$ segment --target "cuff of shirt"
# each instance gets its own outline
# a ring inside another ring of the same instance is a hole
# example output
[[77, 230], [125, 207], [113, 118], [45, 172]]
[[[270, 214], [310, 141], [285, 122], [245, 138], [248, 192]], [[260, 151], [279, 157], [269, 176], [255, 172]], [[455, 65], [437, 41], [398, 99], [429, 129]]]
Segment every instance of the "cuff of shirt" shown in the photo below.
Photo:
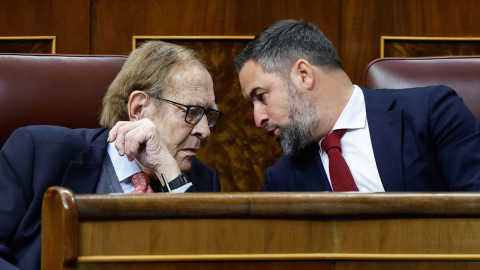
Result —
[[172, 193], [185, 193], [187, 189], [191, 187], [192, 185], [191, 181], [190, 183], [188, 183], [176, 189], [172, 190]]

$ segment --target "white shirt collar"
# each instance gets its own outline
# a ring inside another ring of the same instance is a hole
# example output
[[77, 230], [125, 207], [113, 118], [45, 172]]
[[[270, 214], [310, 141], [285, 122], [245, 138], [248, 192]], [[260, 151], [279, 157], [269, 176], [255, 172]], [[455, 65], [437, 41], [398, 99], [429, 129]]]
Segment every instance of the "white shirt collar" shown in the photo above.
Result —
[[[361, 129], [366, 127], [366, 110], [364, 97], [363, 92], [358, 85], [353, 85], [354, 89], [352, 95], [349, 100], [335, 124], [332, 130], [345, 129]], [[318, 143], [320, 148], [320, 152], [324, 151], [321, 146], [322, 139]]]
[[129, 161], [127, 155], [120, 156], [115, 146], [115, 142], [108, 143], [107, 151], [109, 155], [113, 165], [117, 177], [120, 182], [128, 178], [134, 174], [142, 171], [136, 162], [137, 161]]
[[334, 125], [333, 130], [344, 129], [355, 129], [364, 128], [366, 124], [366, 111], [364, 98], [362, 90], [356, 85], [354, 85], [354, 89], [351, 97], [341, 114]]

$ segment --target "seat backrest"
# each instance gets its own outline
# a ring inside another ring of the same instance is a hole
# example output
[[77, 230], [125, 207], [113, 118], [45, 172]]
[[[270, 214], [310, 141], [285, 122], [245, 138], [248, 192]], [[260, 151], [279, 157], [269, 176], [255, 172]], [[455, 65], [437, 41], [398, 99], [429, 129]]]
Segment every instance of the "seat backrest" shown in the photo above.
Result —
[[51, 125], [58, 125], [73, 128], [92, 128], [99, 127], [98, 121], [101, 109], [102, 99], [108, 87], [120, 70], [126, 60], [126, 56], [71, 55], [43, 55], [21, 54], [0, 54], [0, 116], [2, 117], [0, 133], [0, 148], [15, 129], [23, 126], [44, 124]]
[[480, 122], [480, 56], [446, 56], [444, 57], [397, 58], [382, 58], [372, 61], [368, 66], [365, 73], [365, 87], [372, 89], [377, 89], [388, 88], [397, 89], [421, 86], [436, 85], [445, 85], [450, 87], [455, 90]]

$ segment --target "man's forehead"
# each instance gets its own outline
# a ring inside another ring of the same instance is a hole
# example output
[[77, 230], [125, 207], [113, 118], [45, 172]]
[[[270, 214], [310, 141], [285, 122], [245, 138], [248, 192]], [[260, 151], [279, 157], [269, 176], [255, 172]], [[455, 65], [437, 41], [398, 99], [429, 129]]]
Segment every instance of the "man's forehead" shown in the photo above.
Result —
[[174, 99], [178, 102], [182, 103], [186, 105], [197, 105], [201, 106], [212, 107], [215, 103], [215, 97], [214, 92], [212, 88], [208, 88], [201, 86], [196, 85], [192, 85], [189, 87], [183, 87], [175, 89], [171, 89], [172, 92], [167, 93], [167, 95]]
[[182, 88], [180, 87], [189, 88], [195, 88], [202, 85], [206, 86], [208, 88], [213, 87], [213, 83], [210, 75], [206, 69], [200, 66], [193, 65], [191, 69], [182, 69], [175, 72], [171, 74], [169, 82], [172, 88]]
[[247, 80], [256, 76], [260, 73], [265, 72], [259, 63], [253, 60], [248, 60], [244, 65], [240, 71], [239, 76], [240, 79]]
[[244, 66], [240, 72], [239, 76], [239, 80], [241, 85], [243, 95], [245, 99], [250, 103], [258, 91], [263, 90], [268, 91], [273, 88], [278, 88], [276, 87], [284, 88], [286, 84], [285, 80], [276, 73], [274, 72], [266, 72], [259, 63], [252, 60], [249, 60]]
[[213, 82], [211, 77], [207, 70], [202, 66], [198, 65], [194, 65], [190, 68], [186, 68], [178, 70], [172, 74], [169, 84], [170, 92], [167, 94], [183, 99], [181, 100], [199, 103], [214, 103], [215, 98], [213, 90]]
[[260, 65], [256, 62], [252, 60], [248, 60], [245, 64], [241, 70], [240, 69], [239, 78], [241, 89], [244, 97], [247, 101], [251, 101], [251, 96], [253, 92], [257, 87], [259, 77], [263, 71]]

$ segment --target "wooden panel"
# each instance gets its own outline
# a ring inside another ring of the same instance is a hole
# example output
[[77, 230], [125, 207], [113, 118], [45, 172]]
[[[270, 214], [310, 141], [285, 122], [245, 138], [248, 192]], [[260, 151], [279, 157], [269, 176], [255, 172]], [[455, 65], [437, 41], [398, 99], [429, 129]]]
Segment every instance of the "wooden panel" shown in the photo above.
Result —
[[56, 35], [51, 32], [52, 16], [52, 10], [49, 8], [52, 4], [52, 0], [39, 1], [31, 0], [2, 0], [0, 7], [0, 36], [25, 36], [48, 35]]
[[42, 244], [43, 256], [50, 256], [50, 260], [41, 259], [45, 270], [54, 263], [72, 269], [78, 263], [81, 269], [111, 269], [128, 266], [134, 269], [153, 269], [160, 266], [169, 269], [193, 269], [196, 265], [201, 269], [233, 269], [263, 267], [273, 269], [278, 266], [305, 269], [460, 269], [472, 269], [480, 263], [480, 196], [475, 193], [389, 193], [377, 194], [289, 193], [144, 194], [132, 195], [75, 195], [65, 188], [50, 188], [45, 195], [42, 213]]
[[69, 189], [59, 189], [61, 190], [47, 191], [43, 199], [42, 216], [42, 233], [41, 266], [42, 270], [57, 269], [65, 269], [74, 270], [78, 256], [78, 214], [74, 199], [74, 194]]
[[[242, 255], [247, 259], [251, 253], [252, 258], [260, 256], [283, 254], [287, 257], [296, 254], [305, 254], [305, 258], [315, 259], [322, 258], [351, 258], [360, 257], [372, 259], [379, 258], [413, 259], [417, 256], [424, 258], [447, 258], [456, 254], [479, 254], [480, 250], [478, 243], [480, 239], [479, 219], [444, 218], [426, 219], [412, 219], [311, 220], [253, 219], [195, 219], [116, 221], [107, 221], [81, 222], [79, 252], [80, 260], [89, 260], [91, 256], [120, 256], [155, 255], [160, 260], [172, 260], [179, 255], [187, 255], [182, 258], [205, 259], [210, 255]], [[137, 236], [147, 231], [151, 239], [145, 239]], [[126, 235], [122, 232], [139, 232]], [[131, 250], [132, 245], [137, 249]], [[457, 259], [463, 256], [458, 255]]]
[[381, 57], [417, 57], [438, 56], [473, 55], [480, 55], [480, 38], [452, 38], [430, 37], [381, 37]]
[[[80, 234], [84, 236], [80, 241], [80, 261], [94, 255], [113, 256], [117, 253], [122, 258], [142, 254], [156, 255], [158, 260], [175, 260], [180, 255], [189, 260], [208, 260], [210, 254], [222, 255], [226, 258], [272, 258], [283, 253], [283, 258], [310, 259], [334, 258], [339, 259], [398, 259], [402, 260], [421, 259], [479, 259], [480, 250], [479, 211], [479, 196], [474, 193], [424, 194], [397, 194], [285, 193], [229, 193], [220, 194], [153, 194], [146, 196], [118, 195], [76, 195], [80, 222]], [[139, 227], [152, 236], [148, 241], [136, 238], [136, 234], [119, 238], [120, 233], [133, 231]], [[134, 251], [125, 249], [124, 245], [139, 247]]]
[[90, 53], [89, 45], [90, 27], [90, 0], [71, 0], [67, 1], [61, 0], [47, 0], [43, 1], [31, 0], [2, 0], [0, 7], [0, 36], [56, 36], [58, 41], [56, 53], [81, 53], [86, 54]]
[[368, 62], [380, 57], [380, 36], [464, 37], [480, 37], [480, 1], [472, 0], [457, 1], [453, 0], [392, 0], [388, 1], [374, 0], [341, 0], [341, 34], [340, 55], [347, 73], [355, 84], [363, 84], [363, 74]]
[[[52, 23], [51, 28], [57, 37], [58, 38], [57, 47], [57, 53], [80, 54], [88, 54], [92, 53], [90, 49], [90, 27], [91, 29], [90, 20], [90, 10], [91, 0], [52, 0]], [[42, 0], [40, 3], [45, 4]]]
[[22, 37], [0, 37], [0, 53], [23, 53], [46, 54], [54, 54], [56, 50], [55, 38], [54, 36], [38, 37], [33, 36], [31, 37], [26, 36]]
[[130, 45], [132, 36], [148, 35], [152, 36], [165, 35], [217, 36], [226, 35], [256, 35], [263, 29], [275, 21], [283, 19], [304, 19], [310, 22], [318, 24], [332, 40], [334, 44], [338, 44], [339, 38], [339, 18], [340, 0], [231, 0], [227, 1], [221, 0], [129, 0], [92, 0], [93, 15], [96, 19], [96, 25], [91, 26], [95, 29], [96, 36], [91, 37], [96, 40], [97, 47], [92, 49], [94, 53], [128, 54], [131, 49]]
[[393, 261], [339, 261], [335, 263], [335, 270], [385, 270], [385, 269], [392, 270], [429, 270], [433, 269], [438, 270], [475, 270], [480, 268], [480, 261]]
[[152, 263], [144, 263], [140, 264], [136, 263], [114, 263], [110, 264], [100, 263], [80, 263], [77, 269], [80, 270], [125, 270], [139, 269], [146, 270], [155, 270], [159, 269], [166, 270], [173, 270], [177, 269], [188, 270], [263, 270], [288, 270], [295, 269], [310, 270], [308, 269], [317, 270], [330, 270], [330, 262], [326, 261], [323, 262], [319, 261], [270, 261], [266, 262], [262, 261], [229, 261], [227, 262], [174, 262]]

